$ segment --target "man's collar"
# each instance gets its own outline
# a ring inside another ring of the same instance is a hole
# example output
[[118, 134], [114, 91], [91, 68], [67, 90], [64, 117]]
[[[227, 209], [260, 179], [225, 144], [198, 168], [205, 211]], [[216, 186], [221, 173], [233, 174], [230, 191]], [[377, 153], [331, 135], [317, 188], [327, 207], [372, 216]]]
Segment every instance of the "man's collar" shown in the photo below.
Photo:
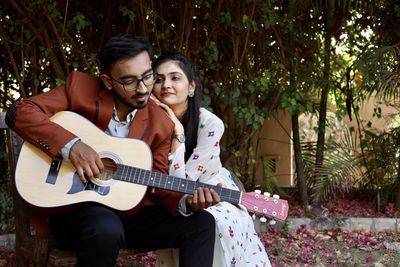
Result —
[[132, 121], [136, 114], [137, 110], [138, 109], [135, 109], [129, 113], [127, 114], [126, 119], [127, 120], [121, 121], [119, 118], [117, 114], [117, 111], [114, 105], [114, 108], [112, 116], [114, 120], [121, 123], [125, 123], [129, 124]]

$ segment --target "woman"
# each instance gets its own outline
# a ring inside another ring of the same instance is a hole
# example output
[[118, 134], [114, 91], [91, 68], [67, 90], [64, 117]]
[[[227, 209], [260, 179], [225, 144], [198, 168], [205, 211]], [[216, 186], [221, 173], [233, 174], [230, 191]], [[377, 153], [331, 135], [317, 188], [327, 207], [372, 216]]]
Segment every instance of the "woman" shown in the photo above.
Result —
[[[170, 175], [214, 185], [221, 184], [228, 188], [238, 190], [228, 170], [222, 167], [219, 155], [220, 151], [219, 143], [224, 131], [224, 124], [217, 116], [200, 106], [200, 100], [199, 83], [189, 60], [183, 55], [179, 53], [164, 53], [154, 63], [154, 68], [158, 74], [153, 89], [153, 93], [159, 101], [159, 105], [164, 108], [175, 124], [175, 137], [171, 147], [170, 162]], [[240, 206], [235, 206], [226, 202], [222, 202], [207, 209], [216, 219], [216, 237], [213, 267], [226, 267], [271, 266], [264, 247], [254, 229], [253, 221], [245, 208]], [[165, 254], [161, 252], [158, 266], [170, 266], [165, 258]]]

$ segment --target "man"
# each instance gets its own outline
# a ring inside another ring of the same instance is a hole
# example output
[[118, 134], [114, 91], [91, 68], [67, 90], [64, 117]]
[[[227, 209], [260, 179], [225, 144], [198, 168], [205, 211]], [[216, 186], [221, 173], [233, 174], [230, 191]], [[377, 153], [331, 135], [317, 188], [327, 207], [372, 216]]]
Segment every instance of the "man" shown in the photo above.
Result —
[[[146, 38], [128, 36], [112, 37], [100, 51], [98, 56], [102, 73], [99, 78], [80, 72], [73, 72], [68, 78], [65, 85], [42, 94], [17, 102], [7, 111], [6, 123], [24, 139], [46, 152], [51, 158], [62, 157], [71, 161], [82, 181], [98, 176], [103, 170], [104, 166], [97, 153], [77, 136], [48, 119], [59, 111], [69, 110], [78, 113], [91, 121], [102, 130], [113, 136], [143, 139], [149, 146], [153, 154], [153, 170], [164, 173], [168, 170], [168, 154], [173, 136], [173, 123], [161, 109], [149, 98], [156, 75], [151, 66], [151, 46]], [[62, 246], [75, 250], [77, 254], [78, 266], [115, 266], [119, 248], [124, 244], [136, 247], [154, 249], [173, 247], [180, 250], [180, 266], [212, 266], [215, 234], [215, 223], [213, 217], [202, 209], [219, 201], [219, 195], [213, 191], [197, 189], [191, 197], [183, 194], [159, 189], [148, 190], [142, 203], [143, 207], [132, 216], [122, 217], [109, 208], [99, 204], [86, 203], [66, 212], [49, 216], [51, 230], [55, 238]], [[187, 210], [196, 210], [193, 214]]]

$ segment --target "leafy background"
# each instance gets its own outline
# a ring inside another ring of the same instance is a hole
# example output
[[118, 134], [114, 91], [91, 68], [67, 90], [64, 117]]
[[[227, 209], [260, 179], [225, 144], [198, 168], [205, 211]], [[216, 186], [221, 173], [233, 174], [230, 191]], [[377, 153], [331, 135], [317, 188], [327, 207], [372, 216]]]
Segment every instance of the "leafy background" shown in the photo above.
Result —
[[[346, 194], [362, 190], [372, 190], [376, 198], [383, 202], [393, 201], [400, 207], [399, 127], [376, 132], [371, 124], [361, 118], [358, 113], [364, 101], [373, 94], [393, 105], [398, 103], [399, 79], [400, 33], [397, 29], [400, 21], [400, 1], [390, 0], [365, 1], [349, 0], [259, 0], [151, 0], [82, 1], [60, 0], [9, 0], [0, 2], [0, 110], [4, 110], [16, 100], [40, 93], [62, 84], [66, 76], [75, 69], [97, 74], [96, 53], [108, 38], [117, 34], [146, 35], [153, 42], [156, 57], [163, 51], [180, 50], [192, 59], [203, 82], [204, 105], [213, 111], [225, 121], [226, 130], [222, 143], [224, 149], [222, 156], [224, 164], [238, 175], [248, 190], [254, 188], [255, 162], [259, 159], [255, 145], [261, 125], [278, 109], [284, 109], [291, 114], [296, 167], [296, 188], [281, 193], [299, 200], [304, 208], [310, 202], [331, 198], [336, 191]], [[349, 142], [333, 142], [326, 136], [332, 121], [341, 119], [348, 115], [358, 122], [361, 131], [357, 133], [360, 145], [356, 148]], [[315, 139], [307, 143], [301, 135], [302, 126], [299, 117], [305, 114], [315, 116], [318, 120], [309, 129], [315, 133]], [[279, 191], [268, 169], [272, 163], [266, 161], [263, 185], [269, 191]], [[329, 110], [334, 110], [334, 120], [329, 115]], [[0, 214], [9, 212], [4, 207]], [[375, 116], [381, 116], [379, 107]]]

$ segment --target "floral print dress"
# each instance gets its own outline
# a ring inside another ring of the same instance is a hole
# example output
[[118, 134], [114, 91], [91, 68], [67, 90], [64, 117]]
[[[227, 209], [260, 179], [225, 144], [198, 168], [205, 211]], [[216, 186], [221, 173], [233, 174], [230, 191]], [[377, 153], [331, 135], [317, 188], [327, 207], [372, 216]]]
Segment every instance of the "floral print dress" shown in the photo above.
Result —
[[[266, 251], [255, 230], [253, 220], [244, 207], [240, 205], [236, 206], [226, 202], [221, 202], [216, 205], [205, 209], [212, 214], [216, 221], [216, 236], [213, 267], [248, 267], [253, 266], [262, 267], [271, 266]], [[233, 180], [229, 171], [222, 167], [220, 160], [220, 148], [219, 143], [224, 131], [224, 126], [222, 121], [215, 115], [204, 108], [200, 108], [200, 117], [197, 146], [194, 150], [190, 158], [185, 165], [184, 158], [185, 147], [183, 143], [170, 157], [170, 175], [180, 177], [185, 177], [188, 179], [214, 185], [221, 183], [228, 188], [238, 190]], [[158, 261], [157, 266], [176, 266], [177, 262], [177, 257], [165, 250], [158, 253]]]

